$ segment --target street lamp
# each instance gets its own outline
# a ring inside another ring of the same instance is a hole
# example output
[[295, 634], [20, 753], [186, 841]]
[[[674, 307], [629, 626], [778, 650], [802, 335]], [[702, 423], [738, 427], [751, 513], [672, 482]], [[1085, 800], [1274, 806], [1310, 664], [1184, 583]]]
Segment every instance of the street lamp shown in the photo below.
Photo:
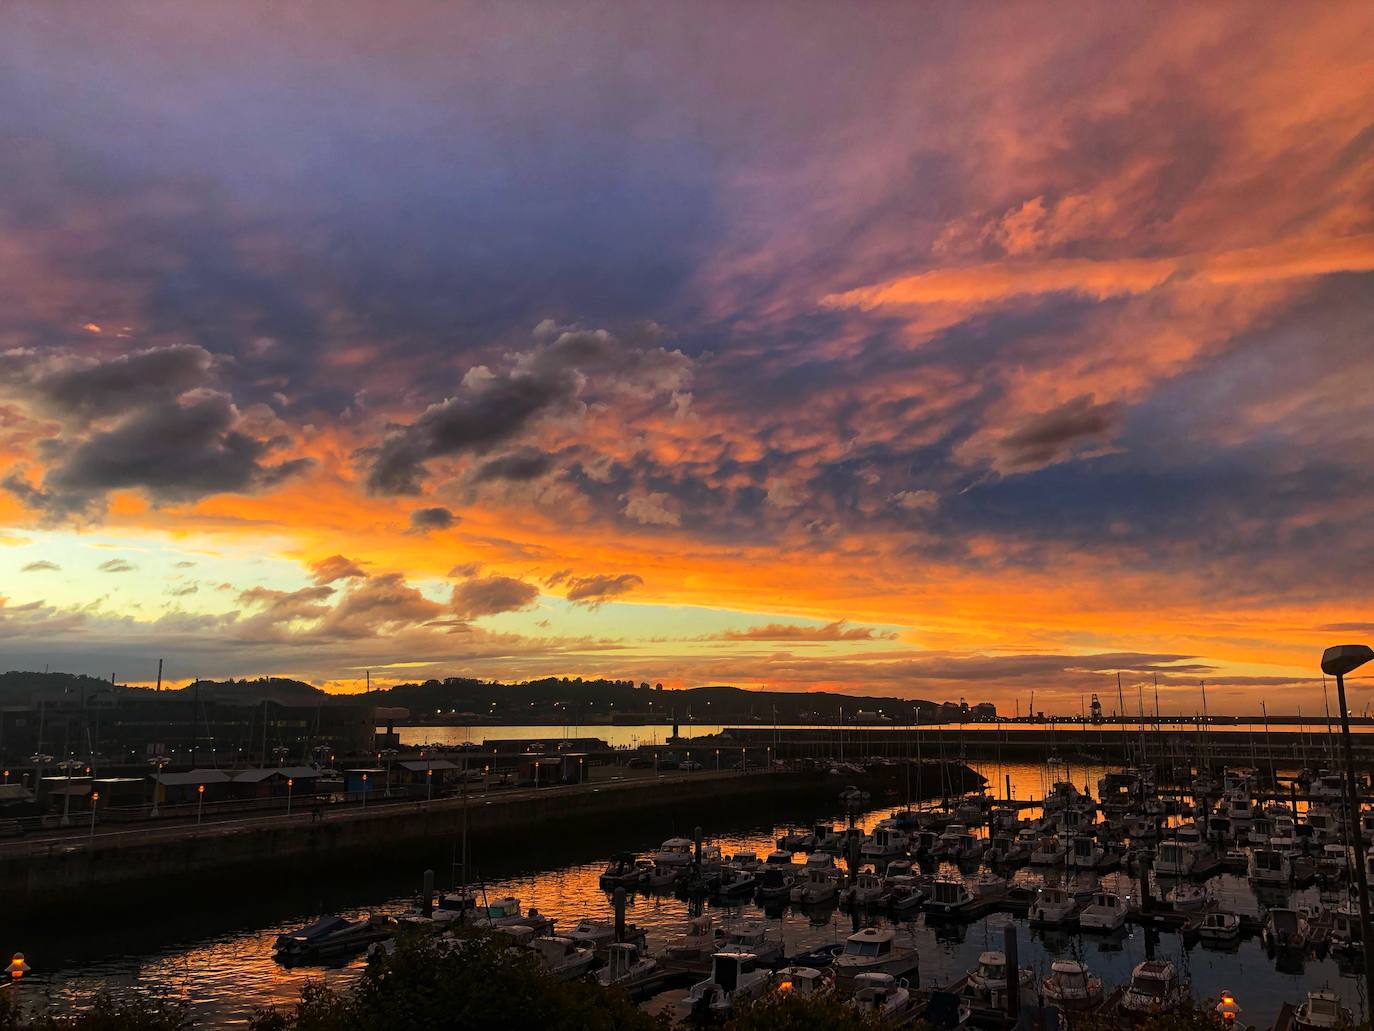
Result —
[[80, 769], [84, 765], [81, 761], [74, 758], [68, 758], [57, 764], [59, 768], [64, 770], [65, 775], [63, 815], [61, 821], [62, 826], [70, 826], [71, 822], [69, 813], [70, 807], [70, 782], [72, 769]]
[[201, 826], [203, 815], [203, 807], [205, 788], [204, 783], [197, 785], [198, 803], [197, 826]]
[[286, 811], [286, 816], [289, 818], [291, 811], [292, 797], [292, 793], [294, 782], [294, 778], [288, 777], [287, 783], [288, 787], [288, 797]]
[[154, 802], [149, 816], [156, 819], [159, 815], [159, 806], [162, 790], [160, 777], [164, 767], [171, 761], [166, 755], [159, 755], [151, 758], [147, 761], [155, 767], [156, 777]]
[[99, 791], [92, 791], [91, 796], [91, 815], [89, 836], [92, 841], [95, 832], [97, 805], [99, 798]]
[[362, 805], [365, 810], [367, 801], [368, 785], [368, 781], [369, 777], [367, 773], [363, 773], [361, 778], [362, 782]]
[[1343, 676], [1374, 659], [1374, 649], [1360, 643], [1328, 647], [1322, 655], [1321, 665], [1322, 673], [1336, 677], [1346, 775], [1348, 835], [1354, 850], [1361, 929], [1362, 954], [1364, 959], [1366, 999], [1374, 988], [1374, 936], [1371, 932], [1370, 912], [1363, 837], [1360, 826], [1360, 804]]

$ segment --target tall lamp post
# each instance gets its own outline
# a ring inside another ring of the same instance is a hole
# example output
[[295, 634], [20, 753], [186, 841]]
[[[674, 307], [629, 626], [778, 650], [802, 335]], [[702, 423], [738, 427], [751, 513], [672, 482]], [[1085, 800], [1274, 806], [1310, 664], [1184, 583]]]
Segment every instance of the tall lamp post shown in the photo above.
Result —
[[64, 786], [64, 800], [63, 813], [60, 824], [65, 827], [71, 825], [70, 812], [71, 787], [70, 782], [72, 770], [82, 768], [83, 764], [80, 760], [73, 758], [67, 758], [56, 765], [63, 770], [65, 775]]
[[1360, 826], [1360, 802], [1343, 676], [1373, 659], [1374, 650], [1365, 645], [1340, 645], [1326, 649], [1321, 660], [1321, 671], [1336, 678], [1346, 776], [1347, 825], [1354, 852], [1361, 931], [1362, 952], [1365, 970], [1365, 998], [1370, 998], [1370, 992], [1374, 990], [1374, 935], [1371, 931], [1370, 907], [1363, 837]]
[[155, 767], [155, 792], [153, 804], [150, 813], [151, 818], [158, 818], [160, 798], [162, 792], [161, 777], [164, 767], [170, 763], [169, 757], [161, 754], [148, 759], [149, 763]]

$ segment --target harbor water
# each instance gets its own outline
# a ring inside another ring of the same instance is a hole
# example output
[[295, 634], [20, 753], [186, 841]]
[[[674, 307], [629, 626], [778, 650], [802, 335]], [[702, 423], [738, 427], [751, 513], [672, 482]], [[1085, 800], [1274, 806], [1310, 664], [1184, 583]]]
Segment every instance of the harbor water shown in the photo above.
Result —
[[[35, 919], [23, 927], [4, 928], [4, 943], [27, 953], [33, 971], [21, 987], [27, 1004], [78, 1005], [102, 989], [161, 992], [190, 1003], [201, 1026], [242, 1026], [259, 1007], [290, 1004], [312, 977], [342, 989], [357, 977], [364, 961], [359, 957], [335, 967], [285, 967], [272, 960], [273, 939], [323, 913], [403, 913], [413, 908], [423, 873], [415, 856], [400, 854], [384, 867], [323, 875], [306, 889], [282, 892], [270, 870], [227, 878], [214, 897], [187, 899], [154, 897], [116, 928], [70, 920], [53, 927]], [[1215, 997], [1223, 988], [1236, 991], [1248, 1022], [1267, 1029], [1284, 1001], [1300, 1002], [1311, 988], [1330, 986], [1358, 1013], [1363, 1009], [1354, 972], [1326, 956], [1278, 965], [1253, 937], [1222, 950], [1183, 940], [1179, 934], [1129, 926], [1112, 935], [1032, 931], [1024, 921], [999, 912], [969, 923], [938, 921], [919, 914], [895, 926], [919, 948], [921, 987], [947, 986], [977, 964], [980, 951], [1001, 948], [1006, 924], [1017, 925], [1022, 963], [1045, 975], [1055, 957], [1082, 958], [1109, 986], [1126, 982], [1135, 964], [1151, 957], [1171, 960], [1199, 998]], [[692, 828], [662, 827], [646, 821], [608, 835], [585, 835], [561, 825], [523, 840], [473, 842], [468, 866], [489, 899], [512, 895], [568, 927], [583, 917], [608, 920], [612, 915], [609, 897], [597, 881], [608, 857], [623, 850], [647, 853], [673, 834], [690, 834]], [[751, 905], [713, 908], [720, 923], [761, 915], [782, 935], [788, 954], [843, 940], [852, 930], [850, 914], [831, 906], [806, 911], [796, 905], [765, 913]], [[727, 854], [752, 850], [762, 859], [787, 829], [829, 819], [839, 826], [845, 819], [837, 796], [791, 810], [703, 830]], [[632, 895], [627, 919], [646, 931], [651, 952], [686, 928], [687, 904], [668, 892]], [[1270, 905], [1317, 905], [1317, 888], [1258, 897], [1244, 878], [1222, 873], [1209, 882], [1222, 907], [1257, 916]], [[1017, 798], [1040, 797], [1063, 768], [1024, 764], [981, 764], [990, 784], [1001, 787], [1009, 776]], [[876, 799], [856, 823], [868, 827], [890, 814], [901, 799]], [[1134, 897], [1139, 887], [1125, 872], [1104, 875], [1104, 887]], [[1102, 768], [1070, 768], [1074, 783], [1094, 786]], [[1014, 881], [1031, 886], [1041, 882], [1043, 871], [1022, 867]], [[441, 889], [452, 883], [454, 874], [428, 857]], [[975, 880], [979, 870], [945, 865], [942, 872]], [[458, 859], [458, 842], [448, 843], [450, 861]]]

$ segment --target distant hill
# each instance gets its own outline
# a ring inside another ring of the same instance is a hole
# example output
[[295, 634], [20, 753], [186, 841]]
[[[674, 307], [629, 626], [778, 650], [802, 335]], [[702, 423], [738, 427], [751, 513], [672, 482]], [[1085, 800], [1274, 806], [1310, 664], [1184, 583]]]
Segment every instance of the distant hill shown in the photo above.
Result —
[[[930, 700], [823, 692], [746, 690], [724, 684], [676, 690], [629, 680], [593, 679], [552, 677], [512, 684], [459, 677], [396, 685], [364, 695], [336, 695], [291, 678], [265, 678], [199, 682], [160, 693], [168, 702], [197, 692], [202, 702], [257, 704], [265, 699], [279, 705], [300, 706], [365, 704], [410, 709], [412, 721], [436, 718], [453, 721], [573, 724], [604, 722], [756, 723], [836, 722], [842, 709], [848, 721], [860, 714], [899, 722], [934, 718], [940, 706]], [[10, 671], [0, 675], [0, 705], [32, 705], [41, 700], [108, 700], [110, 682], [83, 675]], [[118, 686], [119, 697], [154, 698], [153, 689]]]

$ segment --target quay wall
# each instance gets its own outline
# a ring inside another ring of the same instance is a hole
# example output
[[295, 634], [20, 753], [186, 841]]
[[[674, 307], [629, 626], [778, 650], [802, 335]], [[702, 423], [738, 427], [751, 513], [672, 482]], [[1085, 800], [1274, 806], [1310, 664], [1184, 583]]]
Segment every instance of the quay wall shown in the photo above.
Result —
[[[811, 800], [833, 809], [840, 786], [856, 781], [873, 790], [874, 805], [895, 793], [891, 781], [851, 776], [839, 779], [822, 772], [735, 774], [696, 774], [662, 779], [561, 787], [421, 802], [383, 805], [327, 813], [317, 821], [298, 811], [292, 819], [271, 818], [176, 828], [151, 827], [119, 834], [65, 837], [0, 851], [0, 878], [6, 906], [29, 909], [175, 884], [179, 890], [195, 890], [196, 884], [250, 884], [342, 864], [368, 866], [406, 862], [456, 848], [466, 819], [469, 842], [489, 856], [496, 849], [545, 843], [555, 850], [561, 834], [612, 835], [639, 826], [654, 840], [689, 833], [697, 824], [709, 831], [724, 815], [757, 815], [769, 820], [784, 806], [794, 810]], [[921, 779], [927, 792], [952, 779], [973, 785], [979, 777], [953, 762], [943, 777], [935, 764]]]

